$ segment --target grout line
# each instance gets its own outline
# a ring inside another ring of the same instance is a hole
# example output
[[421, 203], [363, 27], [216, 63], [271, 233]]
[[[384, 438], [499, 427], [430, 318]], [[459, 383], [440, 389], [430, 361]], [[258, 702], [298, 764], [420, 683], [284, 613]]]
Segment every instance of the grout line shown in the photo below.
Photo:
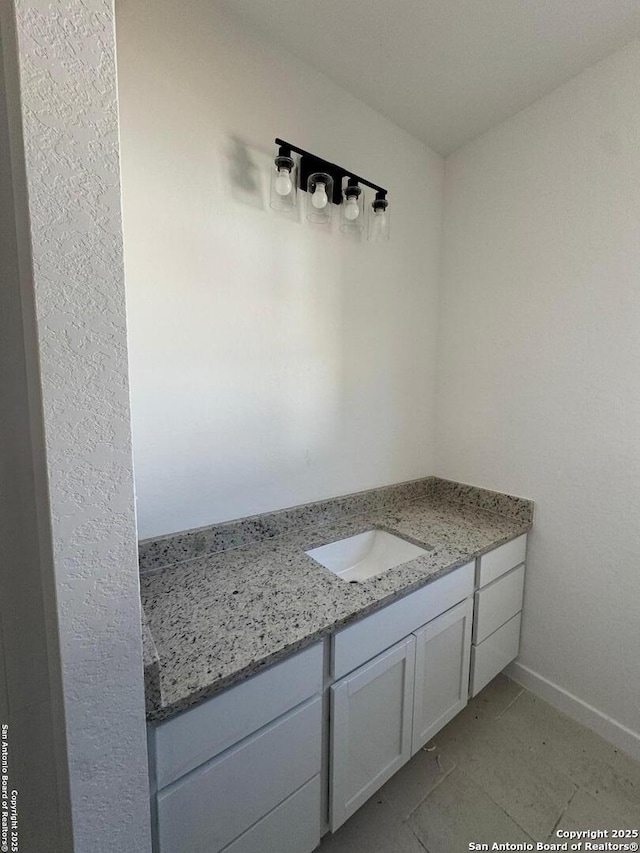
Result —
[[[488, 798], [515, 824], [519, 827], [524, 834], [534, 843], [536, 839], [521, 824], [515, 815], [511, 814], [510, 810], [503, 805], [499, 803], [489, 791], [483, 789]], [[569, 776], [567, 776], [568, 781], [573, 785], [574, 789], [566, 805], [553, 828], [549, 837], [552, 837], [554, 831], [565, 813], [578, 790], [576, 782]], [[538, 755], [538, 758], [551, 770], [555, 769], [545, 761], [536, 750], [531, 750]], [[505, 713], [525, 691], [521, 691], [502, 713]], [[476, 779], [474, 775], [470, 773], [470, 777], [475, 784], [481, 786], [480, 781]], [[522, 746], [528, 746], [515, 735], [516, 739]]]
[[424, 853], [429, 853], [427, 848], [421, 839], [414, 830], [412, 826], [407, 823], [406, 825], [411, 833], [418, 843], [421, 848], [426, 852]]
[[508, 705], [496, 716], [496, 720], [501, 718], [513, 705], [522, 695], [525, 692], [523, 687], [520, 691]]
[[517, 819], [486, 790], [482, 787], [479, 781], [475, 779], [475, 777], [469, 774], [471, 779], [477, 787], [478, 786], [500, 811], [513, 823], [517, 826], [530, 841], [535, 843], [535, 840], [531, 834], [520, 823]]
[[[459, 766], [462, 773], [468, 776], [473, 784], [485, 793], [488, 798], [495, 806], [501, 812], [523, 832], [527, 839], [534, 843], [534, 839], [530, 833], [504, 808], [504, 806], [497, 802], [491, 794], [483, 788], [479, 781], [471, 774], [468, 771], [464, 766], [456, 764], [447, 776], [455, 769]], [[444, 780], [443, 778], [429, 793], [421, 802], [421, 805]], [[411, 828], [410, 824], [407, 825]]]
[[[470, 768], [463, 763], [460, 766], [461, 772], [466, 773], [474, 784], [481, 789], [484, 793], [503, 814], [519, 828], [530, 841], [535, 843], [535, 839], [531, 835], [510, 812], [505, 806], [498, 802], [492, 794], [482, 786], [481, 780], [477, 779], [473, 772], [470, 772]], [[525, 690], [521, 690], [518, 694], [501, 713], [496, 719], [497, 719], [511, 707], [522, 694]], [[572, 798], [576, 792], [574, 791]]]
[[406, 823], [415, 812], [448, 777], [458, 766], [457, 761], [436, 783], [418, 803], [406, 816], [402, 818], [402, 821]]
[[574, 798], [579, 789], [576, 785], [575, 789], [565, 807], [562, 811], [556, 822], [553, 827], [549, 836], [551, 838], [552, 836], [553, 838], [559, 824], [566, 813]]

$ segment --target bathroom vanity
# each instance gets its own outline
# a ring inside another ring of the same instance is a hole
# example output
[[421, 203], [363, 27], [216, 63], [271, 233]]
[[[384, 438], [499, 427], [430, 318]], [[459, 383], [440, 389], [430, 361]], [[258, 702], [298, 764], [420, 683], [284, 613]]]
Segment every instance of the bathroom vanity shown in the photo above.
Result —
[[[143, 597], [150, 632], [148, 702], [153, 821], [157, 853], [312, 853], [326, 830], [334, 831], [467, 704], [518, 652], [527, 533], [531, 526], [531, 502], [515, 505], [511, 518], [480, 507], [476, 489], [467, 503], [437, 494], [431, 477], [421, 494], [400, 495], [323, 524], [288, 524], [289, 532], [231, 549], [223, 532], [210, 533], [209, 553], [142, 575]], [[358, 582], [323, 567], [307, 553], [352, 536], [363, 542], [368, 530], [394, 534], [421, 554]], [[237, 526], [225, 530], [229, 537], [246, 536]], [[154, 548], [186, 548], [184, 541]], [[244, 606], [234, 607], [239, 595], [245, 597]]]

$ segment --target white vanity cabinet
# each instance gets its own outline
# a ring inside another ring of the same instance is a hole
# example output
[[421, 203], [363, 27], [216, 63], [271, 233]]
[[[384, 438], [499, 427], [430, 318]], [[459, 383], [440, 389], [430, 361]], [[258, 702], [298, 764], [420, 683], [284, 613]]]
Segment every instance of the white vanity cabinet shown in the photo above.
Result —
[[274, 848], [281, 853], [311, 853], [320, 842], [321, 808], [323, 644], [317, 644], [150, 730], [149, 742], [152, 777], [155, 781], [152, 793], [156, 853], [263, 853]]
[[[336, 634], [333, 639], [333, 673], [342, 675], [345, 669], [360, 664], [331, 686], [330, 827], [334, 832], [431, 737], [451, 719], [467, 702], [475, 564], [469, 563]], [[381, 652], [368, 661], [374, 652]]]
[[313, 853], [324, 830], [335, 831], [407, 761], [442, 729], [518, 652], [523, 591], [526, 535], [521, 536], [341, 629], [330, 637], [150, 729], [149, 740], [155, 853]]
[[470, 695], [475, 696], [481, 690], [518, 655], [519, 650], [521, 615], [523, 600], [526, 546], [527, 536], [525, 534], [487, 553], [477, 560], [476, 577], [477, 590], [474, 597], [474, 614], [473, 641], [471, 659]]

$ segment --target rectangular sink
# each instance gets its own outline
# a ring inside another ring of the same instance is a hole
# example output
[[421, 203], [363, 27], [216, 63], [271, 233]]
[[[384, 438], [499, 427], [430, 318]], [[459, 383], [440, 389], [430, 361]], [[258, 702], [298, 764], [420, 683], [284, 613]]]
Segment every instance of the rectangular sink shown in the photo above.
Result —
[[379, 530], [372, 530], [306, 551], [306, 554], [345, 581], [356, 583], [381, 574], [390, 569], [428, 553], [426, 549], [417, 546], [385, 531]]

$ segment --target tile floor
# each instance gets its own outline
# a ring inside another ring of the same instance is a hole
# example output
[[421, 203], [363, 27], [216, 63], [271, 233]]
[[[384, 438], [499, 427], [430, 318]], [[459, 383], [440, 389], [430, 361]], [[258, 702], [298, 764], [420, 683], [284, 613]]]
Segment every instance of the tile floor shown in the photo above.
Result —
[[368, 801], [334, 836], [326, 835], [317, 853], [461, 853], [469, 850], [469, 843], [563, 841], [555, 835], [558, 829], [640, 829], [640, 765], [586, 728], [574, 722], [503, 675], [498, 677], [484, 690], [416, 756]]

